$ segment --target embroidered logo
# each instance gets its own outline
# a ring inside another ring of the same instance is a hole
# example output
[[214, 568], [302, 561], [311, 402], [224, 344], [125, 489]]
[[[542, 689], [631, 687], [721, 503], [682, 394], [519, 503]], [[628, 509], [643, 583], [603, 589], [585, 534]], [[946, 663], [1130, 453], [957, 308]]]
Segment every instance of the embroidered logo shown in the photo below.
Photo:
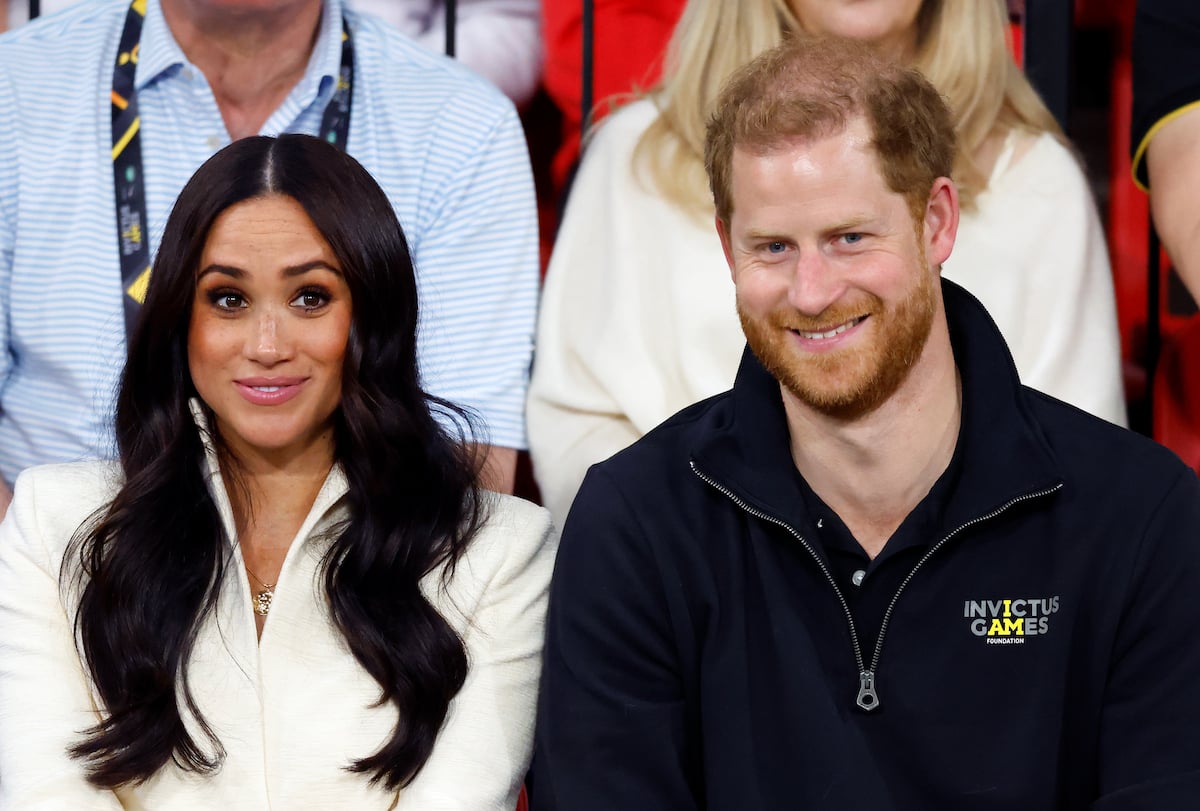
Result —
[[968, 619], [971, 632], [978, 637], [984, 638], [988, 645], [998, 644], [1007, 645], [1025, 644], [1026, 638], [1045, 635], [1049, 632], [1051, 616], [1059, 611], [1059, 595], [1046, 598], [1035, 598], [988, 600], [967, 600], [964, 604], [964, 618]]

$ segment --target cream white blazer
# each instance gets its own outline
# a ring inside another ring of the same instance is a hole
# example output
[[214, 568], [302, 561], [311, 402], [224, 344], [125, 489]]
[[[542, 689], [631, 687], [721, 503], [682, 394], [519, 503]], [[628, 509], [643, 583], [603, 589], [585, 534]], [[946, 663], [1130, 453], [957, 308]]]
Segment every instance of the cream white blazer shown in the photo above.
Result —
[[[548, 512], [516, 498], [489, 493], [490, 519], [474, 539], [445, 589], [437, 572], [422, 583], [428, 598], [465, 640], [471, 669], [426, 764], [410, 787], [390, 794], [343, 768], [353, 760], [374, 753], [398, 719], [393, 706], [372, 707], [381, 692], [345, 646], [330, 619], [317, 574], [322, 551], [321, 531], [344, 515], [345, 478], [337, 467], [330, 473], [285, 560], [261, 640], [256, 639], [250, 592], [238, 544], [232, 543], [233, 562], [221, 587], [217, 611], [203, 623], [189, 667], [189, 682], [199, 706], [228, 753], [217, 773], [198, 777], [169, 764], [144, 785], [113, 793], [92, 788], [65, 749], [102, 716], [75, 645], [72, 626], [77, 595], [60, 590], [59, 571], [65, 548], [79, 524], [115, 494], [121, 471], [111, 462], [34, 467], [17, 478], [14, 501], [0, 529], [0, 807], [7, 811], [194, 810], [204, 808], [291, 811], [341, 809], [389, 809], [511, 811], [530, 758], [548, 586], [555, 551]], [[209, 459], [210, 486], [230, 538], [236, 537], [225, 489], [214, 461]]]

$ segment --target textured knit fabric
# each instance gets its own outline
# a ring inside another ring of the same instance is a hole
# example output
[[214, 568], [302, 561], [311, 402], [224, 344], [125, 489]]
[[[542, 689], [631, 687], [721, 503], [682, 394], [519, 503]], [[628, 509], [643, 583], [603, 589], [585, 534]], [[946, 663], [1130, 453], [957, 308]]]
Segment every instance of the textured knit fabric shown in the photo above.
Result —
[[[79, 524], [114, 495], [120, 470], [109, 462], [34, 467], [19, 477], [13, 504], [0, 532], [0, 808], [36, 811], [245, 809], [455, 811], [512, 811], [529, 761], [541, 656], [546, 596], [554, 552], [547, 512], [511, 496], [490, 496], [491, 518], [471, 543], [445, 590], [438, 570], [423, 580], [424, 593], [466, 642], [470, 671], [425, 766], [410, 787], [391, 794], [344, 769], [352, 760], [373, 754], [398, 720], [394, 706], [375, 707], [380, 687], [355, 661], [331, 620], [317, 568], [328, 543], [319, 536], [344, 516], [345, 477], [336, 468], [327, 479], [284, 562], [260, 642], [256, 637], [251, 593], [238, 544], [233, 542], [216, 612], [203, 623], [189, 666], [189, 682], [202, 712], [228, 753], [217, 774], [198, 776], [168, 765], [143, 786], [112, 793], [86, 785], [81, 765], [64, 750], [102, 717], [72, 638], [77, 591], [60, 592], [59, 574], [65, 546]], [[229, 502], [214, 457], [209, 457], [210, 488], [229, 538], [236, 538]], [[188, 727], [197, 741], [203, 740], [193, 723]]]
[[[110, 101], [112, 69], [128, 3], [123, 0], [86, 0], [56, 16], [29, 24], [0, 39], [0, 116], [8, 136], [0, 141], [0, 473], [8, 482], [27, 465], [111, 455], [111, 403], [125, 350], [111, 160]], [[357, 57], [348, 150], [373, 174], [392, 200], [413, 252], [421, 300], [419, 355], [426, 389], [478, 411], [497, 446], [524, 447], [523, 409], [538, 284], [537, 230], [534, 196], [523, 134], [511, 103], [468, 69], [425, 50], [377, 19], [347, 11]], [[187, 61], [164, 22], [158, 0], [149, 0], [136, 73], [151, 249], [155, 250], [173, 200], [191, 173], [229, 138], [204, 75]], [[341, 0], [329, 0], [306, 75], [262, 128], [262, 133], [316, 132], [340, 62]]]
[[[646, 172], [631, 168], [632, 149], [656, 115], [652, 101], [640, 100], [606, 120], [589, 147], [574, 186], [545, 282], [528, 410], [530, 445], [541, 494], [560, 525], [588, 466], [625, 447], [679, 409], [730, 387], [745, 341], [736, 313], [733, 282], [712, 222], [683, 211], [656, 192]], [[1125, 419], [1113, 286], [1100, 223], [1083, 175], [1069, 153], [1053, 138], [1043, 135], [1014, 162], [1006, 149], [975, 212], [962, 214], [956, 245], [942, 275], [961, 283], [983, 301], [1009, 343], [1024, 382], [1120, 425]]]

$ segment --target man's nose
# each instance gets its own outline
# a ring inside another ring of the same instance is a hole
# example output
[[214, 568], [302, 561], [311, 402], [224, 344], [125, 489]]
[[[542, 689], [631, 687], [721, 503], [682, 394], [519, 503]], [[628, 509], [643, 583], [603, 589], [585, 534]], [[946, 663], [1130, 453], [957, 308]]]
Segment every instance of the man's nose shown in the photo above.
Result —
[[788, 303], [800, 313], [809, 316], [816, 317], [842, 296], [846, 285], [830, 262], [817, 250], [803, 250], [795, 262], [788, 291]]

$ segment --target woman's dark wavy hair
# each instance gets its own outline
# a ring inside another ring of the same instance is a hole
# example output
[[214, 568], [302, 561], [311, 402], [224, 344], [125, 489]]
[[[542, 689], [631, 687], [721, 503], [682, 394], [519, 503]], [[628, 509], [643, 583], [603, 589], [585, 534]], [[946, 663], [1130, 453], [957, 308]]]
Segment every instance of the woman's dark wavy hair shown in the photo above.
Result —
[[[466, 440], [474, 423], [465, 412], [421, 390], [416, 352], [417, 290], [408, 245], [388, 198], [362, 166], [333, 146], [306, 135], [239, 139], [209, 159], [185, 186], [168, 220], [120, 385], [115, 428], [124, 483], [112, 502], [77, 532], [62, 573], [83, 588], [75, 621], [81, 652], [108, 714], [70, 752], [84, 761], [92, 784], [110, 788], [144, 782], [172, 759], [182, 769], [203, 773], [218, 769], [225, 753], [187, 688], [187, 665], [202, 620], [214, 610], [233, 551], [206, 485], [204, 448], [189, 409], [189, 398], [197, 396], [188, 370], [187, 337], [200, 258], [209, 232], [220, 213], [241, 202], [277, 193], [298, 200], [337, 256], [352, 297], [352, 325], [345, 354], [341, 402], [335, 419], [335, 457], [348, 478], [348, 520], [336, 529], [322, 567], [323, 584], [333, 620], [356, 659], [381, 686], [380, 704], [395, 705], [399, 721], [384, 746], [347, 766], [392, 790], [408, 784], [421, 769], [468, 668], [463, 641], [420, 592], [419, 580], [440, 567], [447, 577], [483, 519], [476, 458]], [[198, 723], [207, 745], [192, 739], [181, 718], [181, 701]], [[456, 437], [434, 417], [435, 411], [459, 431]]]

